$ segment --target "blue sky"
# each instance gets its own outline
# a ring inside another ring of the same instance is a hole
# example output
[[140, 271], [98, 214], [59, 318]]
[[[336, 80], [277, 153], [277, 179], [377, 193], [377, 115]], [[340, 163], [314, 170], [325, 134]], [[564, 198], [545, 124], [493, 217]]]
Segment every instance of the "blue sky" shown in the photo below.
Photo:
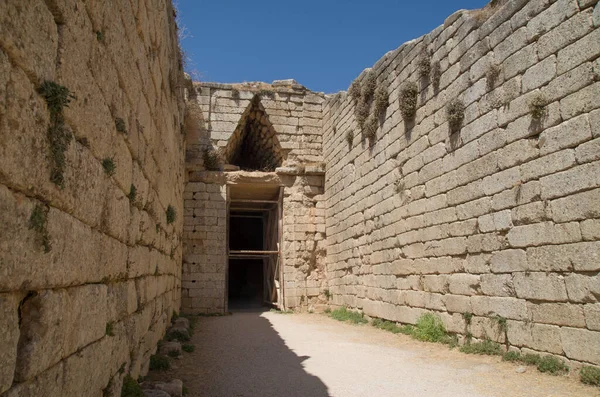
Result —
[[352, 80], [364, 69], [371, 66], [388, 51], [396, 48], [405, 42], [429, 32], [438, 26], [456, 10], [482, 8], [487, 0], [439, 0], [417, 1], [369, 0], [303, 0], [299, 1], [279, 0], [178, 0], [179, 20], [186, 29], [187, 37], [181, 42], [188, 59], [187, 70], [202, 80], [226, 83], [250, 81], [271, 82], [276, 79], [293, 78], [311, 90], [332, 93], [347, 89]]

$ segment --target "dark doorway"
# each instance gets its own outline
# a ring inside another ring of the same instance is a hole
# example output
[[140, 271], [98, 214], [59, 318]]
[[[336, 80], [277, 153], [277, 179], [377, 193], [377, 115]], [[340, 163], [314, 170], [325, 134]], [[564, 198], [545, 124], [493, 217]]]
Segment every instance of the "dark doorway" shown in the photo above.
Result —
[[[263, 258], [243, 257], [230, 257], [229, 264], [228, 296], [230, 309], [237, 310], [262, 307], [264, 291], [264, 262]], [[230, 216], [229, 247], [231, 251], [260, 251], [264, 249], [264, 218], [262, 212], [239, 212], [231, 211]]]
[[280, 253], [282, 201], [283, 192], [279, 186], [245, 185], [229, 186], [228, 219], [228, 251], [229, 257], [227, 278], [227, 306], [230, 311], [264, 310], [265, 308], [280, 307], [283, 300], [281, 289]]
[[230, 308], [234, 309], [255, 308], [262, 307], [264, 290], [263, 279], [264, 275], [263, 268], [263, 259], [243, 259], [231, 258], [229, 261], [229, 302]]

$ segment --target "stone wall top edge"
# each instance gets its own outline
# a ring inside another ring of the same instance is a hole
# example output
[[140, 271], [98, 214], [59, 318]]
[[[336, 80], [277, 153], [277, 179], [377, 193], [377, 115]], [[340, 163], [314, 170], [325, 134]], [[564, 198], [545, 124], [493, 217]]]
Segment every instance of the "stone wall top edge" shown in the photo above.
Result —
[[299, 84], [272, 84], [263, 82], [241, 83], [228, 83], [206, 82], [193, 82], [194, 87], [209, 88], [220, 90], [231, 90], [236, 89], [240, 91], [257, 92], [264, 90], [280, 93], [295, 94], [312, 94], [324, 98], [326, 93], [313, 91]]

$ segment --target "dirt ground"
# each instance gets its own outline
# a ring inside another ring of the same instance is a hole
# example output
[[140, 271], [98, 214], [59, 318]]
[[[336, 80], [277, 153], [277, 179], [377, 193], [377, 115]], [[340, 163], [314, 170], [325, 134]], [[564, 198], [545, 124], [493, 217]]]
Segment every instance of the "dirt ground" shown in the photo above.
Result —
[[388, 396], [533, 397], [600, 396], [600, 389], [580, 384], [574, 376], [553, 376], [539, 373], [534, 367], [527, 367], [526, 373], [516, 373], [518, 365], [504, 362], [498, 357], [467, 355], [439, 344], [421, 343], [403, 335], [396, 335], [365, 325], [358, 326], [339, 322], [318, 314], [280, 314], [271, 312], [259, 313], [242, 312], [223, 317], [202, 317], [198, 323], [192, 341], [196, 347], [194, 353], [184, 353], [182, 358], [173, 360], [173, 369], [162, 372], [152, 372], [148, 378], [154, 380], [182, 379], [190, 397], [300, 396], [305, 397], [337, 396], [342, 397]]

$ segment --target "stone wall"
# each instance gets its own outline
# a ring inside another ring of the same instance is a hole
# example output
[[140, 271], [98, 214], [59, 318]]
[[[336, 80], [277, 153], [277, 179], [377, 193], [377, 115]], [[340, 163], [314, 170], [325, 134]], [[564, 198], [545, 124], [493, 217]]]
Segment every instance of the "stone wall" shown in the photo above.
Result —
[[[42, 0], [9, 0], [0, 2], [0, 340], [0, 396], [119, 396], [123, 376], [129, 373], [135, 378], [147, 371], [148, 361], [180, 301], [183, 170], [183, 115], [182, 74], [173, 7], [168, 0], [97, 2]], [[62, 85], [74, 96], [68, 97]]]
[[195, 173], [190, 176], [184, 192], [184, 214], [182, 296], [182, 311], [188, 313], [224, 313], [227, 308], [226, 304], [227, 236], [227, 188], [225, 184], [215, 171], [205, 173]]
[[[356, 120], [355, 100], [344, 92], [328, 98], [323, 108], [327, 242], [327, 273], [333, 303], [363, 310], [367, 315], [412, 324], [426, 311], [439, 313], [449, 331], [492, 339], [519, 348], [564, 356], [576, 362], [600, 364], [600, 152], [600, 7], [595, 0], [510, 0], [474, 12], [460, 11], [448, 18], [443, 26], [386, 54], [372, 69], [380, 85], [388, 89], [390, 105], [380, 119], [375, 135], [364, 136]], [[418, 84], [418, 107], [414, 120], [402, 118], [399, 95], [410, 80]], [[448, 127], [447, 104], [458, 98], [465, 105], [464, 117], [455, 131]], [[357, 81], [364, 86], [368, 80], [368, 70]]]

